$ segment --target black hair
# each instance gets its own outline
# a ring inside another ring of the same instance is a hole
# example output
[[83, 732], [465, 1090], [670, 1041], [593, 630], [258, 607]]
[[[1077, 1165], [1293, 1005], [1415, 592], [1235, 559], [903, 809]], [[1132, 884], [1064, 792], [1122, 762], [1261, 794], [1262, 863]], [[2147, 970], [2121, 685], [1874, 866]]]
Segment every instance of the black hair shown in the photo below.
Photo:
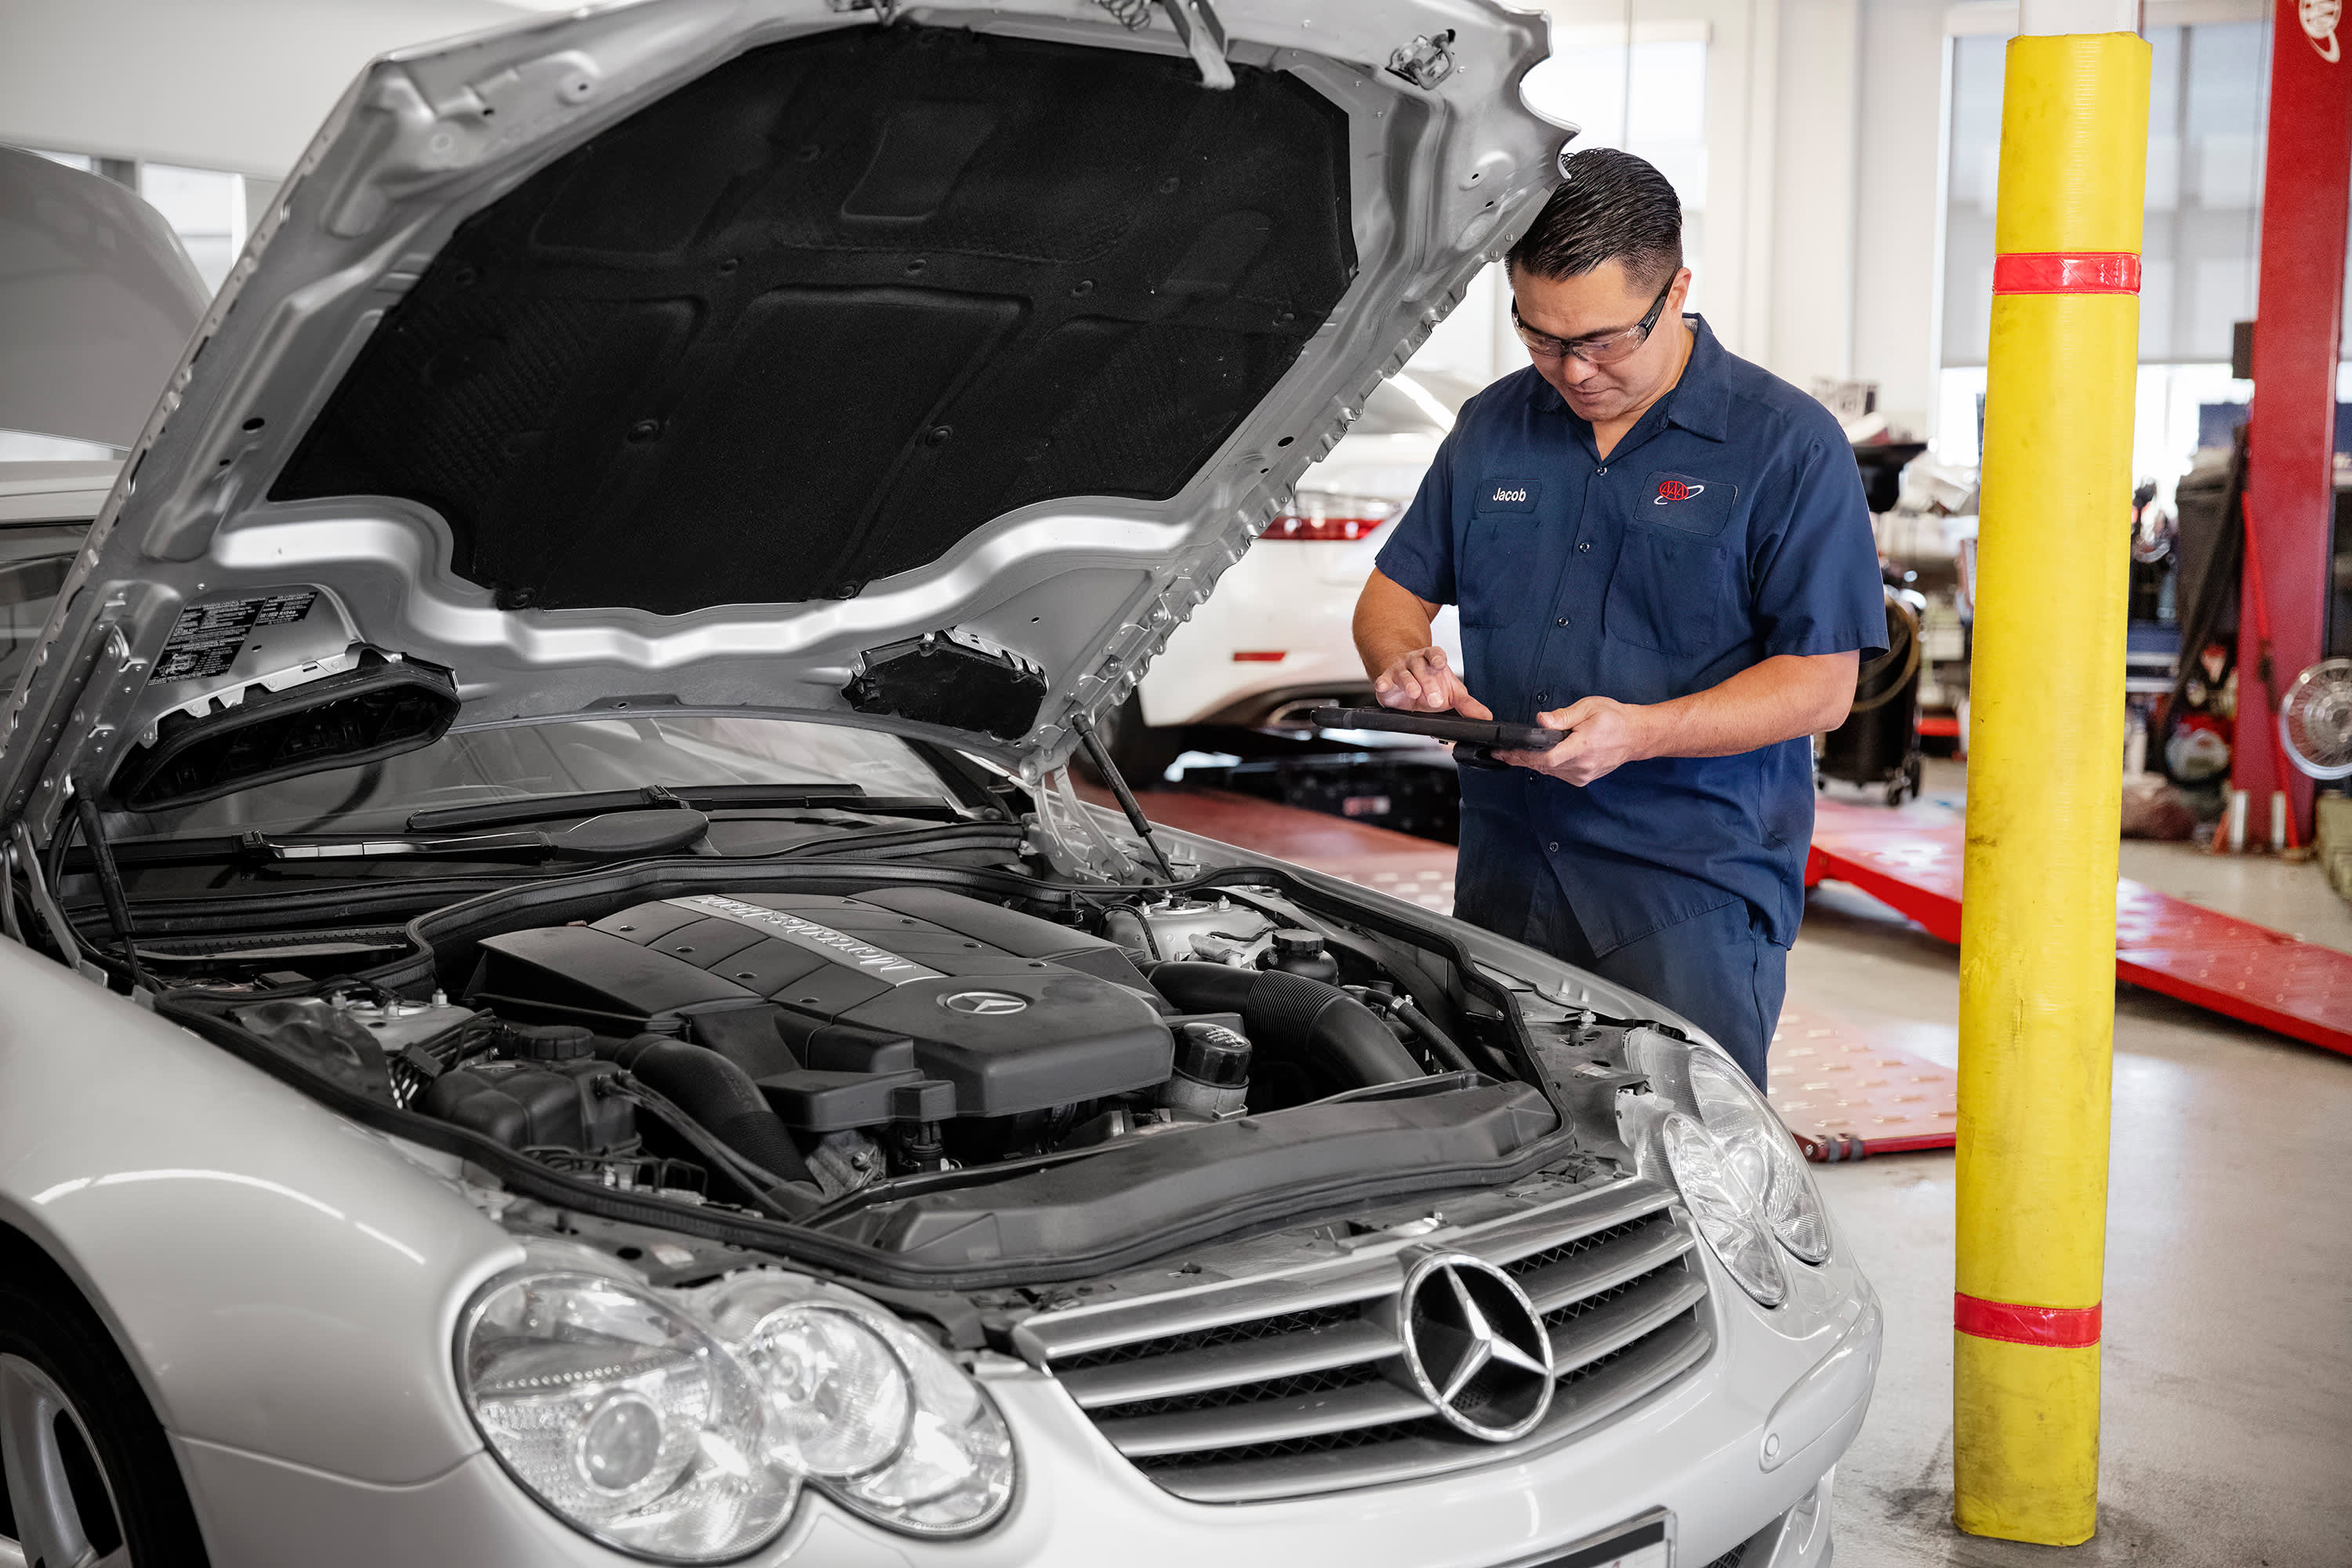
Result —
[[1538, 277], [1556, 279], [1580, 276], [1611, 260], [1618, 260], [1635, 291], [1657, 291], [1683, 266], [1681, 202], [1665, 176], [1647, 160], [1612, 147], [1591, 147], [1564, 160], [1563, 177], [1532, 226], [1508, 252], [1508, 263]]

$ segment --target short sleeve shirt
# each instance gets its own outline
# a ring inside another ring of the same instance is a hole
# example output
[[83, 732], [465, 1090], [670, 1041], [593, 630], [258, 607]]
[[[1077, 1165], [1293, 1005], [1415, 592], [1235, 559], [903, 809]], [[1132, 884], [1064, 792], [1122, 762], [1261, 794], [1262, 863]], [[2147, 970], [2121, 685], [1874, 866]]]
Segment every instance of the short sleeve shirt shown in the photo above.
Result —
[[[1858, 468], [1842, 428], [1820, 402], [1722, 348], [1702, 318], [1692, 318], [1695, 342], [1682, 377], [1601, 459], [1591, 429], [1531, 367], [1499, 381], [1465, 405], [1409, 510], [1377, 558], [1383, 574], [1423, 599], [1459, 605], [1467, 688], [1505, 721], [1524, 722], [1591, 694], [1646, 705], [1701, 691], [1771, 656], [1883, 651], [1887, 639], [1881, 574]], [[1814, 794], [1811, 739], [1801, 737], [1738, 755], [1633, 762], [1582, 788], [1527, 770], [1464, 770], [1464, 887], [1525, 869], [1479, 861], [1538, 856], [1549, 863], [1594, 950], [1601, 954], [1696, 914], [1745, 899], [1773, 942], [1790, 943], [1800, 921]]]

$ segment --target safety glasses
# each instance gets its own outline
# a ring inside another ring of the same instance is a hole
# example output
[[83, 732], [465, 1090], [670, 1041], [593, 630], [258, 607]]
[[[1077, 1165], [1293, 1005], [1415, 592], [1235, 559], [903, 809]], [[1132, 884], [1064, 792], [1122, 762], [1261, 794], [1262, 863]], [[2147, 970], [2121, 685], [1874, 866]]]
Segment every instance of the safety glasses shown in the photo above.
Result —
[[1535, 331], [1520, 318], [1515, 299], [1511, 306], [1511, 318], [1517, 332], [1531, 355], [1541, 360], [1573, 357], [1593, 364], [1607, 364], [1621, 361], [1638, 350], [1653, 332], [1680, 272], [1671, 275], [1639, 323], [1620, 330], [1568, 341]]

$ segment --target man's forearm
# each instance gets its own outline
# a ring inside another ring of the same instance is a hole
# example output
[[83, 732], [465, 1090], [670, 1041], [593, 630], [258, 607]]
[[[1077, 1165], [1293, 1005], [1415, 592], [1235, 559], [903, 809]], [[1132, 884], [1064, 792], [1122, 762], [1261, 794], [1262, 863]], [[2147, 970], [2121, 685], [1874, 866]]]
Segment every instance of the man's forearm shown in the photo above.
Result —
[[1407, 654], [1431, 646], [1433, 608], [1375, 570], [1359, 600], [1352, 625], [1353, 637], [1367, 674], [1376, 678]]
[[1706, 757], [1736, 754], [1833, 728], [1844, 720], [1853, 697], [1858, 655], [1847, 653], [1819, 656], [1774, 656], [1737, 673], [1714, 687], [1682, 698], [1635, 709], [1643, 735], [1640, 754], [1649, 757]]
[[1451, 711], [1476, 719], [1492, 719], [1492, 712], [1466, 689], [1444, 650], [1432, 645], [1432, 623], [1439, 606], [1422, 599], [1374, 570], [1359, 601], [1353, 626], [1358, 649], [1373, 681], [1376, 700], [1385, 707], [1428, 712]]

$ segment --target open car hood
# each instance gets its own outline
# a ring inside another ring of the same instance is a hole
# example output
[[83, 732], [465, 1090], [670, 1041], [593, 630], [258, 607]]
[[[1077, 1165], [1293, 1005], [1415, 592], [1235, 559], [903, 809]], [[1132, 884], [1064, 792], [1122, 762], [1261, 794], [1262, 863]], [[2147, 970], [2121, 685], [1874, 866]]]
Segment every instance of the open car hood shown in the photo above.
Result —
[[0, 815], [45, 834], [68, 787], [121, 800], [128, 778], [201, 789], [208, 767], [252, 738], [206, 747], [193, 728], [350, 687], [332, 720], [264, 736], [279, 770], [342, 765], [457, 727], [619, 712], [750, 712], [862, 722], [965, 748], [1035, 780], [1074, 745], [1073, 718], [1110, 708], [1390, 374], [1522, 229], [1556, 181], [1563, 132], [1522, 106], [1520, 85], [1546, 51], [1545, 21], [1480, 0], [1009, 0], [969, 9], [865, 0], [661, 0], [551, 17], [379, 59], [331, 115], [211, 309], [132, 454], [0, 729]]

